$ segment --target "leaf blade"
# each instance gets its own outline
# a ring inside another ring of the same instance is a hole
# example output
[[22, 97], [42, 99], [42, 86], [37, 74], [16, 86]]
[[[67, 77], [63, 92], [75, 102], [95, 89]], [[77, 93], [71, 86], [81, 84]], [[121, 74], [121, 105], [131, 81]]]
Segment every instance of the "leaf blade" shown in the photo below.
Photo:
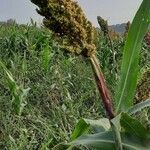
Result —
[[125, 45], [124, 51], [122, 64], [121, 69], [121, 76], [117, 91], [119, 91], [116, 95], [117, 113], [121, 111], [127, 112], [125, 111], [127, 111], [129, 107], [131, 107], [133, 103], [133, 99], [136, 87], [138, 71], [139, 54], [140, 52], [142, 41], [147, 30], [150, 22], [150, 1], [148, 0], [143, 0], [143, 1], [134, 19], [130, 29], [129, 32], [126, 44]]
[[146, 100], [142, 102], [135, 105], [128, 110], [128, 114], [131, 115], [136, 113], [147, 107], [150, 107], [150, 99], [149, 99], [147, 100]]
[[126, 133], [130, 133], [130, 134], [134, 135], [143, 139], [149, 139], [150, 137], [150, 132], [147, 130], [146, 129], [139, 121], [134, 118], [131, 117], [125, 113], [122, 113], [122, 115], [120, 121], [121, 127], [123, 127]]
[[80, 119], [75, 128], [71, 136], [71, 140], [74, 140], [80, 136], [88, 131], [90, 125], [83, 120], [85, 119]]
[[[115, 143], [113, 135], [114, 134], [110, 131], [105, 132], [96, 134], [88, 135], [79, 137], [78, 139], [70, 143], [70, 144], [74, 146], [81, 145], [85, 146], [89, 148], [94, 148], [96, 150], [101, 150], [99, 149], [106, 150], [116, 150]], [[121, 134], [123, 149], [128, 150], [149, 150], [150, 142], [149, 140], [144, 140], [141, 138], [134, 136], [130, 134], [121, 133]]]

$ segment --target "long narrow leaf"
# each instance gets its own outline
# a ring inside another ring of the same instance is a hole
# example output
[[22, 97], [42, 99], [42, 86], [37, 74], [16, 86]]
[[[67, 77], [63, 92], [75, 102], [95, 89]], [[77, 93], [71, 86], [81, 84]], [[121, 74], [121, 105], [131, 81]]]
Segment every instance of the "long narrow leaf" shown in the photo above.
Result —
[[[115, 145], [114, 136], [113, 138], [113, 133], [111, 131], [107, 131], [107, 132], [100, 133], [98, 134], [94, 134], [90, 135], [82, 136], [70, 143], [73, 146], [81, 145], [86, 146], [95, 150], [116, 150]], [[121, 133], [122, 142], [123, 148], [125, 150], [149, 150], [150, 146], [150, 141], [148, 140], [143, 139], [132, 135], [133, 134], [129, 134]]]
[[143, 38], [148, 28], [150, 21], [150, 0], [143, 0], [143, 1], [136, 15], [130, 28], [127, 40], [125, 46], [124, 51], [122, 64], [121, 69], [121, 76], [117, 91], [116, 96], [117, 112], [123, 111], [126, 112], [133, 104], [133, 99], [135, 92], [137, 80], [138, 70], [139, 70], [138, 66], [139, 60], [139, 55], [141, 48]]
[[146, 100], [142, 102], [135, 105], [128, 110], [128, 114], [131, 115], [136, 113], [147, 107], [150, 107], [150, 99], [149, 99], [147, 100]]
[[80, 119], [80, 120], [77, 124], [74, 131], [73, 132], [71, 136], [71, 139], [74, 140], [80, 136], [87, 132], [90, 126], [88, 123], [87, 123], [82, 119]]
[[137, 119], [133, 118], [125, 113], [122, 113], [122, 115], [120, 121], [121, 126], [124, 130], [126, 132], [141, 138], [144, 139], [150, 139], [150, 133]]

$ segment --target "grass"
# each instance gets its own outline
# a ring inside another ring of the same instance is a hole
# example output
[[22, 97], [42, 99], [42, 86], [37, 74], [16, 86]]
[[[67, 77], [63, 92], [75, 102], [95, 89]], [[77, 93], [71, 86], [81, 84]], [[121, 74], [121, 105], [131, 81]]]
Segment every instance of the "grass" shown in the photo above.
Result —
[[[26, 104], [20, 116], [15, 114], [13, 104], [13, 93], [8, 84], [8, 78], [5, 72], [1, 67], [0, 72], [0, 149], [17, 150], [45, 150], [51, 149], [59, 143], [69, 141], [71, 133], [77, 120], [81, 117], [97, 119], [103, 116], [104, 114], [102, 106], [99, 100], [99, 95], [97, 90], [95, 84], [90, 64], [81, 57], [70, 56], [63, 52], [59, 47], [58, 43], [56, 43], [50, 31], [46, 29], [36, 27], [32, 25], [23, 25], [21, 26], [13, 24], [15, 25], [2, 25], [0, 29], [0, 58], [11, 74], [17, 86], [17, 90], [30, 88], [29, 92], [24, 100]], [[116, 84], [119, 76], [120, 60], [122, 53], [124, 42], [121, 38], [114, 42], [114, 47], [116, 55], [115, 63], [111, 58], [113, 54], [109, 46], [105, 41], [104, 36], [99, 43], [98, 57], [101, 61], [103, 71], [107, 78], [106, 79], [113, 95]], [[149, 50], [145, 42], [143, 45], [142, 57], [140, 66], [142, 68], [149, 65]]]

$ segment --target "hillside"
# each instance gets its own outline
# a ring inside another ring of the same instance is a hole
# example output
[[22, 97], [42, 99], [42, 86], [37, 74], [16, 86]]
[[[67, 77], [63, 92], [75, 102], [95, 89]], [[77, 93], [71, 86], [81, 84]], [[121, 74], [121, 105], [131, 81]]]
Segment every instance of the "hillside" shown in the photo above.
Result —
[[123, 24], [118, 24], [109, 26], [110, 28], [119, 33], [122, 34], [126, 31], [125, 30], [126, 23], [121, 23]]

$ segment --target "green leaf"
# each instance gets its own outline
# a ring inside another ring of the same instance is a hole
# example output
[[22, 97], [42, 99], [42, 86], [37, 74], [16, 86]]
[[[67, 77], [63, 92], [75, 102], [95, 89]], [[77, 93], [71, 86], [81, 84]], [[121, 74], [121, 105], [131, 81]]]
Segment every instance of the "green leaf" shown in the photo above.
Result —
[[147, 107], [150, 107], [150, 99], [146, 100], [142, 102], [135, 105], [128, 110], [128, 114], [130, 114], [131, 115], [136, 113]]
[[[118, 132], [117, 133], [120, 131], [119, 135], [119, 139], [120, 139], [117, 143], [122, 145], [121, 146], [123, 147], [123, 150], [149, 150], [150, 148], [150, 143], [148, 131], [143, 127], [141, 123], [124, 113], [121, 113], [113, 119], [111, 121]], [[85, 146], [89, 148], [92, 148], [96, 150], [101, 150], [99, 149], [106, 150], [116, 150], [116, 137], [114, 135], [114, 131], [107, 130], [96, 134], [87, 135], [83, 135], [79, 137], [75, 140], [70, 143], [73, 146], [78, 146], [80, 145]], [[107, 119], [106, 121], [104, 117], [104, 122], [99, 120], [95, 122], [92, 120], [85, 119], [85, 121], [91, 124], [91, 126], [95, 126], [96, 125], [101, 127], [102, 126], [106, 127], [105, 126], [105, 120], [106, 122], [107, 124]]]
[[114, 118], [111, 120], [112, 124], [116, 126], [115, 127], [119, 130], [117, 131], [121, 131], [120, 118], [121, 120], [121, 114], [118, 115]]
[[106, 118], [102, 118], [98, 120], [82, 119], [80, 119], [76, 126], [74, 131], [73, 132], [71, 136], [71, 139], [74, 140], [80, 136], [86, 133], [90, 130], [91, 131], [92, 129], [92, 132], [97, 133], [106, 131], [110, 130], [111, 127], [110, 124], [109, 120]]
[[117, 146], [119, 150], [122, 150], [123, 149], [122, 145], [122, 141], [120, 133], [121, 129], [120, 121], [121, 117], [121, 114], [117, 115], [115, 118], [114, 117], [111, 121], [112, 132], [114, 133], [114, 137], [116, 145], [116, 148]]
[[0, 60], [0, 65], [3, 69], [5, 73], [7, 76], [7, 83], [9, 87], [9, 88], [13, 94], [16, 90], [17, 86], [15, 81], [13, 77], [11, 72], [6, 68], [5, 64], [1, 61]]
[[91, 126], [85, 122], [84, 119], [80, 119], [75, 128], [71, 136], [71, 140], [74, 140], [80, 136], [85, 133], [89, 130], [89, 126]]
[[21, 115], [22, 112], [27, 103], [26, 99], [29, 92], [30, 88], [25, 89], [21, 86], [18, 86], [16, 81], [14, 79], [12, 74], [0, 60], [0, 67], [1, 65], [4, 71], [7, 76], [6, 75], [7, 79], [7, 85], [12, 95], [12, 104], [15, 114], [20, 115]]
[[106, 118], [102, 118], [98, 120], [96, 120], [84, 119], [84, 121], [88, 124], [90, 124], [90, 127], [93, 129], [91, 130], [95, 132], [94, 133], [102, 132], [110, 130], [111, 126], [109, 121], [110, 120]]
[[21, 94], [20, 92], [19, 99], [20, 99], [19, 102], [19, 109], [17, 114], [21, 115], [22, 112], [24, 108], [27, 104], [27, 103], [26, 99], [31, 88], [26, 88], [28, 89], [21, 89]]
[[[96, 150], [116, 150], [113, 134], [111, 131], [107, 132], [105, 132], [97, 134], [82, 136], [80, 137], [76, 140], [70, 143], [71, 144], [74, 146], [81, 145], [91, 148], [94, 148]], [[150, 141], [148, 140], [144, 140], [135, 136], [134, 136], [130, 134], [126, 134], [122, 133], [122, 136], [121, 134], [123, 149], [126, 150], [149, 150], [150, 146]]]
[[90, 148], [98, 149], [107, 150], [115, 150], [115, 144], [114, 142], [112, 133], [108, 132], [104, 132], [100, 133], [91, 135], [82, 136], [80, 137], [76, 140], [70, 143], [75, 146], [80, 145], [86, 146]]
[[150, 138], [150, 132], [137, 120], [133, 118], [125, 113], [122, 113], [122, 116], [120, 120], [121, 128], [122, 126], [125, 131], [126, 132], [139, 137], [144, 139], [148, 138], [146, 139]]
[[139, 70], [138, 66], [139, 60], [139, 55], [141, 48], [142, 41], [145, 34], [148, 28], [150, 21], [150, 0], [143, 0], [143, 1], [138, 11], [135, 16], [132, 24], [129, 31], [127, 40], [125, 46], [124, 51], [122, 64], [121, 69], [121, 76], [117, 91], [119, 91], [120, 92], [116, 93], [116, 98], [115, 96], [117, 107], [117, 113], [122, 111], [126, 112], [133, 104], [133, 99], [135, 92], [137, 80], [138, 70]]
[[42, 59], [42, 65], [44, 69], [45, 72], [47, 72], [49, 67], [49, 64], [51, 57], [50, 49], [48, 43], [43, 50]]

